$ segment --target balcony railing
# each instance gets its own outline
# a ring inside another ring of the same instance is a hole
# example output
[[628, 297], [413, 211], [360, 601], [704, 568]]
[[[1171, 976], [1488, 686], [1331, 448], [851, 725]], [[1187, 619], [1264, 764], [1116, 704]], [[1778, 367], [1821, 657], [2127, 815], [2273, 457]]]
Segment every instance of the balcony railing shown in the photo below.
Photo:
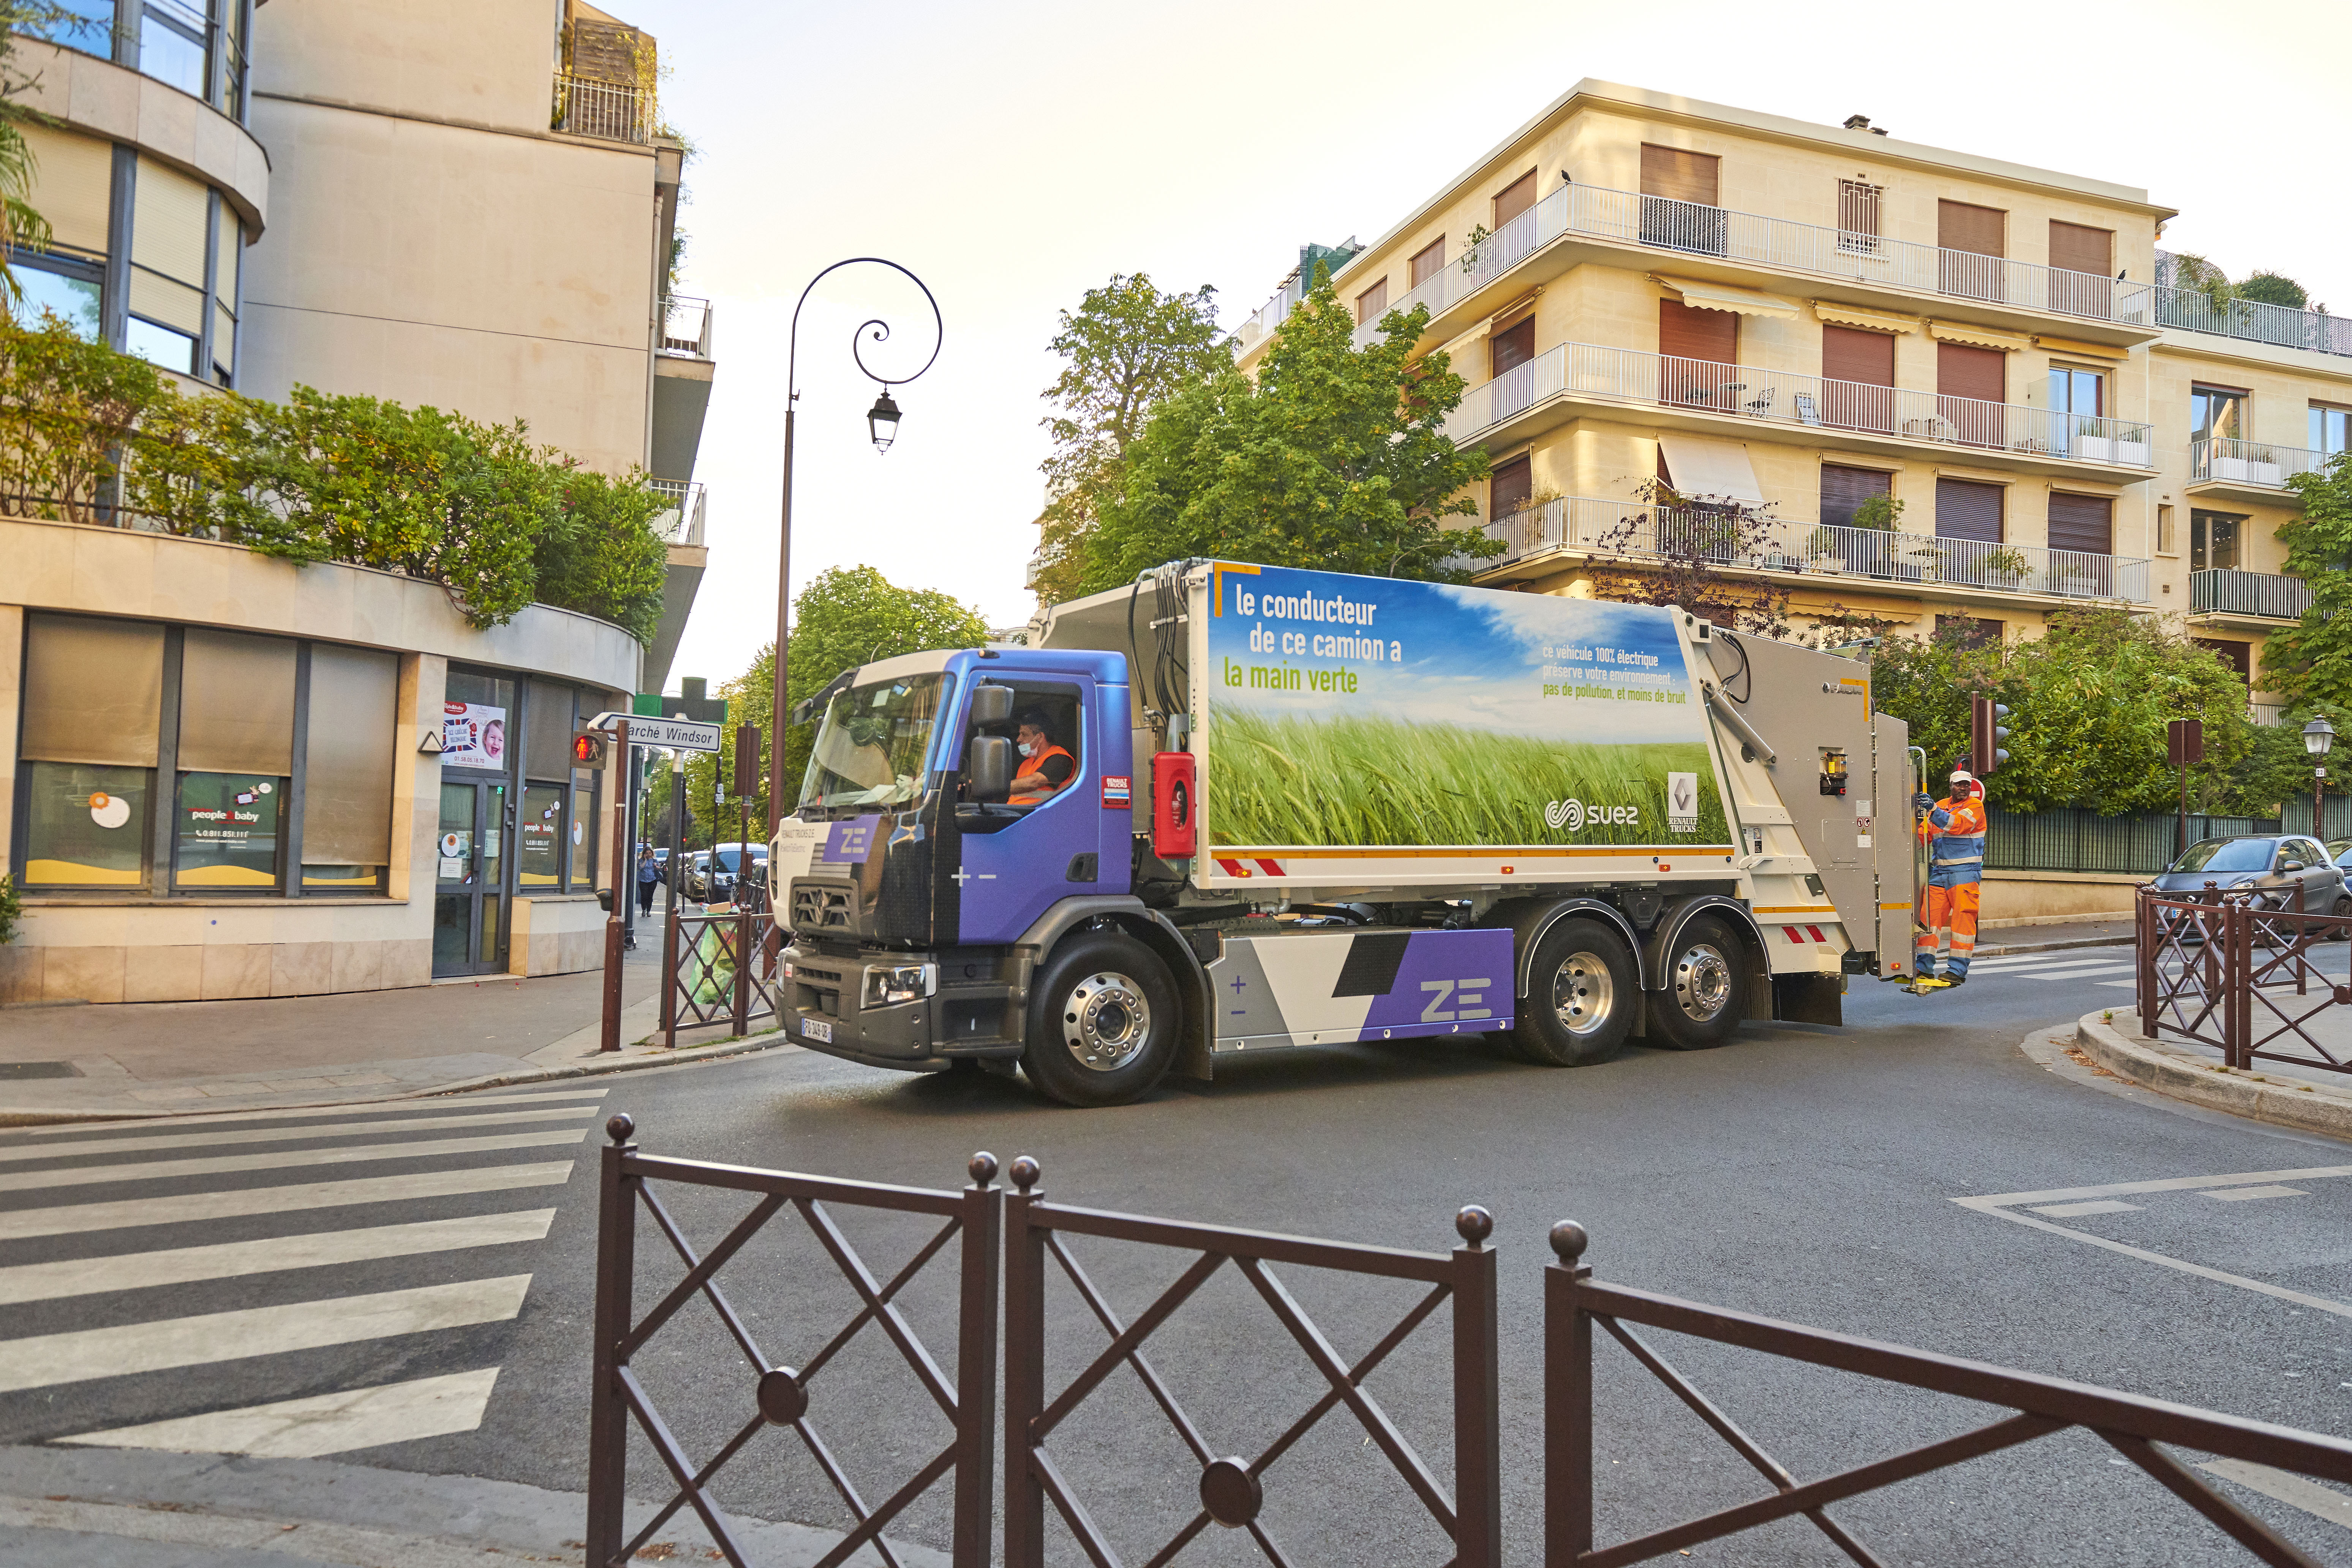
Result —
[[654, 116], [654, 94], [636, 87], [558, 73], [554, 79], [551, 127], [555, 130], [581, 135], [643, 144], [651, 139]]
[[2286, 620], [2299, 619], [2312, 603], [2311, 585], [2300, 577], [2229, 569], [2193, 571], [2189, 574], [2191, 614], [2221, 614]]
[[700, 547], [705, 544], [705, 488], [700, 482], [650, 479], [645, 481], [647, 489], [665, 498], [670, 505], [650, 521], [653, 530], [669, 544]]
[[663, 300], [664, 324], [660, 353], [706, 360], [711, 359], [712, 309], [709, 300], [693, 297], [669, 296]]
[[2334, 454], [2232, 438], [2212, 438], [2191, 442], [2192, 482], [2212, 480], [2231, 481], [2259, 487], [2283, 489], [2294, 474], [2324, 472]]
[[1768, 572], [1827, 575], [1904, 586], [1963, 586], [2003, 592], [2147, 604], [2149, 600], [2149, 562], [2146, 559], [1821, 524], [1778, 518], [1731, 519], [1715, 509], [1670, 507], [1590, 498], [1559, 498], [1490, 521], [1483, 531], [1506, 544], [1505, 555], [1477, 564], [1486, 570], [1548, 549], [1637, 558], [1698, 555], [1716, 564]]
[[1875, 435], [1972, 448], [2140, 468], [2152, 466], [2149, 426], [2102, 417], [1580, 343], [1566, 343], [1467, 392], [1444, 430], [1458, 445], [1555, 395], [1562, 394], [1685, 411], [1711, 413], [1839, 433]]
[[2320, 310], [2305, 310], [2242, 300], [2217, 300], [2204, 290], [2174, 286], [2174, 258], [2168, 251], [2157, 251], [2157, 286], [2149, 290], [2145, 319], [2153, 324], [2352, 357], [2352, 320]]
[[[1565, 185], [1443, 268], [1390, 307], [1405, 310], [1425, 303], [1433, 317], [1486, 286], [1535, 250], [1570, 232], [1656, 249], [1846, 279], [1872, 286], [2007, 306], [2022, 310], [2124, 323], [2147, 321], [2154, 287], [2033, 264], [1591, 185]], [[1360, 348], [1378, 332], [1376, 321], [1360, 325], [1356, 336]]]

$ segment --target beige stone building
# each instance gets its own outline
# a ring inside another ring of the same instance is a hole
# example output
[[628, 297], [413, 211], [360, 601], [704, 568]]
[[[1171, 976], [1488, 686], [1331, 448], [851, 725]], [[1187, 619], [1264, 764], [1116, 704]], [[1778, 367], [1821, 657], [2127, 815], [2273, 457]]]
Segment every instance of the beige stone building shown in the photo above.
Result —
[[15, 259], [28, 301], [196, 386], [281, 397], [297, 384], [450, 408], [488, 423], [527, 422], [533, 436], [612, 475], [642, 468], [671, 500], [669, 595], [653, 648], [593, 618], [539, 606], [488, 632], [470, 627], [436, 584], [346, 565], [294, 566], [205, 541], [22, 517], [0, 524], [0, 844], [26, 905], [26, 929], [0, 955], [0, 1000], [166, 1000], [369, 989], [482, 973], [547, 973], [598, 962], [613, 773], [572, 767], [569, 742], [579, 721], [661, 686], [706, 563], [695, 459], [714, 369], [709, 305], [667, 289], [683, 150], [658, 118], [656, 40], [574, 0], [74, 0], [81, 23], [17, 47], [52, 124], [31, 132], [38, 168], [33, 200], [56, 230], [52, 250]]
[[[1720, 520], [1675, 498], [1737, 502], [1753, 517], [1726, 569], [1786, 588], [1800, 625], [1843, 614], [1878, 617], [1906, 632], [1959, 622], [1975, 635], [2032, 638], [2054, 611], [2092, 603], [2174, 616], [2250, 677], [2257, 716], [2275, 716], [2260, 691], [2260, 644], [2308, 602], [2273, 535], [2298, 502], [2284, 480], [2345, 449], [2352, 399], [2352, 324], [2317, 310], [2226, 301], [2177, 283], [2160, 230], [2174, 212], [2135, 187], [1902, 141], [1859, 117], [1835, 128], [1591, 80], [1578, 85], [1370, 243], [1334, 254], [1332, 279], [1368, 342], [1386, 310], [1427, 305], [1423, 350], [1444, 349], [1470, 387], [1448, 433], [1491, 454], [1477, 524], [1507, 545], [1479, 581], [1563, 595], [1591, 594], [1596, 574], [1722, 534]], [[1254, 364], [1302, 290], [1296, 276], [1239, 331], [1241, 363]]]

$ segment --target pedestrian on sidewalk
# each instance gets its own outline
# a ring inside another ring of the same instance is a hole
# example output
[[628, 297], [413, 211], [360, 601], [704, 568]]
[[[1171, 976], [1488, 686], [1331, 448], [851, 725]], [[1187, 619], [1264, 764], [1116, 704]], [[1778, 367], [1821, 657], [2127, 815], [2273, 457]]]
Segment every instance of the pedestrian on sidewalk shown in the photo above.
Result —
[[650, 846], [642, 848], [636, 870], [640, 918], [650, 918], [660, 878], [660, 868]]

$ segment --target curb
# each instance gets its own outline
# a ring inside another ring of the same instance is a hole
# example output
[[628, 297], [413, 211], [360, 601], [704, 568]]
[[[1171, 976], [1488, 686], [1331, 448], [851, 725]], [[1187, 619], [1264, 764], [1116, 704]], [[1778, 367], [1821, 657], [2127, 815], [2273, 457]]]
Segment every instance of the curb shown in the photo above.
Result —
[[1975, 956], [1983, 956], [2055, 952], [2080, 949], [2134, 945], [2135, 938], [2129, 933], [2120, 936], [2066, 940], [2043, 943], [1980, 944], [1974, 951]]
[[392, 1094], [363, 1094], [341, 1100], [238, 1107], [216, 1104], [163, 1109], [96, 1108], [19, 1109], [0, 1108], [0, 1129], [105, 1121], [161, 1121], [181, 1117], [236, 1115], [240, 1110], [334, 1110], [358, 1105], [429, 1099], [495, 1088], [510, 1087], [716, 1060], [764, 1051], [790, 1042], [779, 1028], [737, 1039], [680, 1048], [660, 1056], [632, 1058], [618, 1061], [505, 1072]]
[[2172, 1099], [2293, 1130], [2352, 1141], [2352, 1094], [2321, 1086], [2291, 1086], [2281, 1080], [2169, 1054], [2126, 1035], [2091, 1012], [2077, 1020], [2076, 1039], [2085, 1055], [2110, 1071]]

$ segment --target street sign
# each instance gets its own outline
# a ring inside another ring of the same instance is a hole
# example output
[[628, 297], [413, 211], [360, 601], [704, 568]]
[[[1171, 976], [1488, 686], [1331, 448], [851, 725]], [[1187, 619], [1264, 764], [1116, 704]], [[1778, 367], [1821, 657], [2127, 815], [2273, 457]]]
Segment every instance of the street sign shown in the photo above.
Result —
[[607, 711], [599, 714], [588, 722], [587, 729], [608, 731], [624, 719], [628, 721], [631, 745], [701, 752], [717, 753], [722, 750], [721, 731], [718, 724], [678, 719], [650, 718], [628, 713]]

